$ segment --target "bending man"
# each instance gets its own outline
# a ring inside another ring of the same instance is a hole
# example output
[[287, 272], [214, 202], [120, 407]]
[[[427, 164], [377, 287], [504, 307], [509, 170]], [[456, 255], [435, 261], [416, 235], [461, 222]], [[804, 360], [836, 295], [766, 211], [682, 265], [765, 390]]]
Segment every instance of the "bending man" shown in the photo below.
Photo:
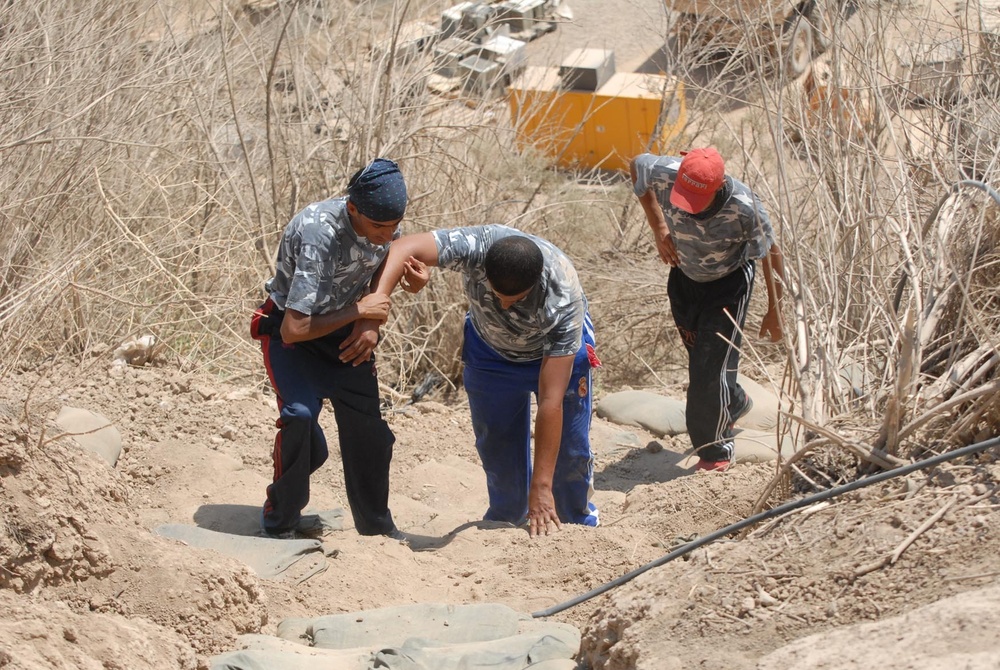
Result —
[[754, 282], [757, 259], [762, 260], [769, 304], [759, 333], [777, 342], [783, 335], [777, 305], [781, 295], [782, 258], [767, 213], [753, 190], [725, 173], [724, 161], [714, 148], [689, 151], [683, 158], [642, 154], [631, 161], [631, 174], [635, 193], [642, 205], [660, 257], [670, 268], [667, 288], [673, 318], [689, 357], [689, 380], [686, 409], [687, 430], [699, 459], [697, 470], [725, 470], [734, 459], [734, 423], [751, 409], [752, 401], [737, 381], [742, 331]]
[[[442, 230], [403, 237], [393, 243], [377, 291], [387, 296], [402, 278], [404, 289], [417, 293], [430, 278], [426, 266], [439, 266], [462, 273], [470, 308], [465, 321], [463, 355], [464, 375], [477, 447], [487, 479], [489, 507], [483, 519], [521, 524], [527, 520], [531, 537], [558, 529], [562, 522], [597, 526], [597, 508], [591, 503], [593, 464], [589, 436], [592, 402], [591, 367], [599, 364], [594, 351], [594, 334], [583, 291], [571, 260], [550, 242], [499, 224]], [[531, 395], [537, 395], [534, 459], [531, 455]]]

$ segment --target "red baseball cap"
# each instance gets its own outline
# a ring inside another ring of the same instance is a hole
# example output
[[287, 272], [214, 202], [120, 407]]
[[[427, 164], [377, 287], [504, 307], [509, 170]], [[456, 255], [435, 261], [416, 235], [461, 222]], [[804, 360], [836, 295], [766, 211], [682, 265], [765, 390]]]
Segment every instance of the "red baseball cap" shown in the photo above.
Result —
[[677, 173], [677, 177], [671, 190], [670, 204], [689, 213], [698, 213], [706, 209], [714, 198], [716, 193], [725, 181], [725, 166], [721, 155], [713, 148], [701, 148], [681, 153], [683, 157]]

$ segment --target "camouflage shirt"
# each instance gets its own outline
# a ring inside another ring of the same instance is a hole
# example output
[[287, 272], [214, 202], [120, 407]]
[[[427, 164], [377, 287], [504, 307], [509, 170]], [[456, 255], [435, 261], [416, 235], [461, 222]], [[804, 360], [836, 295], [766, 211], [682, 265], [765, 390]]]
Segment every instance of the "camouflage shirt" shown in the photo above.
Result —
[[[275, 305], [282, 309], [291, 309], [310, 315], [326, 314], [353, 304], [369, 292], [370, 281], [387, 254], [390, 245], [374, 245], [356, 234], [349, 220], [346, 197], [337, 197], [309, 205], [295, 216], [285, 228], [278, 251], [275, 276], [264, 285]], [[398, 229], [394, 239], [400, 235]]]
[[[438, 263], [440, 267], [463, 272], [465, 292], [470, 302], [470, 318], [477, 332], [487, 344], [508, 360], [519, 362], [538, 360], [544, 356], [566, 356], [575, 354], [581, 346], [587, 303], [575, 268], [563, 252], [547, 241], [502, 225], [486, 225], [434, 231], [434, 236], [438, 252]], [[523, 235], [533, 240], [541, 249], [544, 265], [540, 281], [524, 299], [504, 310], [487, 282], [484, 266], [487, 251], [495, 241], [511, 235]]]
[[633, 192], [640, 197], [653, 188], [676, 248], [681, 271], [692, 280], [700, 282], [712, 281], [732, 273], [748, 261], [763, 258], [773, 243], [774, 237], [770, 220], [760, 200], [749, 187], [727, 175], [729, 196], [721, 207], [709, 216], [689, 214], [671, 205], [669, 199], [681, 158], [648, 154], [635, 158], [636, 178]]

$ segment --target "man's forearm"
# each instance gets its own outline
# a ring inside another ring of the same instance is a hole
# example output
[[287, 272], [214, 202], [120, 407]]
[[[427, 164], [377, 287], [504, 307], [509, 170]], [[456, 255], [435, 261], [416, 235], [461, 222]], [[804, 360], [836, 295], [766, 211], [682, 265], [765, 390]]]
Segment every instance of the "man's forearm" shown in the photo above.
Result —
[[293, 310], [286, 310], [280, 331], [282, 340], [287, 343], [293, 343], [307, 341], [322, 337], [351, 323], [359, 318], [359, 310], [357, 304], [353, 304], [336, 311], [320, 315], [309, 315]]
[[767, 290], [769, 307], [776, 307], [783, 294], [783, 290], [782, 281], [784, 277], [783, 259], [781, 251], [777, 244], [773, 244], [763, 260], [763, 266], [765, 277], [765, 282]]
[[542, 362], [539, 377], [538, 408], [535, 425], [535, 454], [532, 487], [541, 485], [551, 488], [554, 472], [562, 437], [563, 411], [563, 402], [568, 386], [575, 356], [544, 356]]
[[396, 241], [390, 247], [390, 252], [373, 282], [373, 292], [385, 295], [390, 295], [399, 282], [404, 273], [404, 264], [406, 257], [401, 253], [393, 254], [393, 247], [400, 242]]
[[562, 409], [561, 404], [556, 407], [549, 408], [539, 407], [535, 425], [535, 447], [534, 464], [531, 485], [551, 489], [554, 477], [554, 471], [560, 447], [562, 427]]

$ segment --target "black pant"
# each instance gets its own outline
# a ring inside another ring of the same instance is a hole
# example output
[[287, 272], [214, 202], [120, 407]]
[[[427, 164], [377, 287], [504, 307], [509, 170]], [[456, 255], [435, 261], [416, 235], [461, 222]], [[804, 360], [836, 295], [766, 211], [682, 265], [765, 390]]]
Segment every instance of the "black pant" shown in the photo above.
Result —
[[689, 380], [686, 409], [687, 429], [695, 450], [701, 458], [712, 461], [732, 460], [733, 456], [733, 415], [747, 402], [746, 393], [737, 382], [737, 376], [743, 327], [755, 277], [755, 263], [752, 261], [725, 277], [707, 282], [697, 282], [690, 279], [677, 267], [671, 269], [668, 282], [668, 292], [673, 318], [689, 356]]
[[264, 507], [264, 527], [275, 533], [294, 527], [309, 499], [309, 478], [328, 458], [327, 442], [318, 421], [324, 397], [331, 401], [337, 426], [344, 471], [347, 498], [358, 533], [364, 535], [387, 534], [396, 528], [388, 508], [389, 470], [395, 437], [381, 415], [380, 400], [374, 359], [357, 366], [339, 361], [339, 344], [353, 331], [350, 325], [319, 339], [295, 344], [283, 344], [278, 331], [282, 314], [268, 301], [255, 313], [251, 328], [253, 336], [261, 342], [266, 370], [278, 399], [280, 413], [273, 454], [274, 476]]

